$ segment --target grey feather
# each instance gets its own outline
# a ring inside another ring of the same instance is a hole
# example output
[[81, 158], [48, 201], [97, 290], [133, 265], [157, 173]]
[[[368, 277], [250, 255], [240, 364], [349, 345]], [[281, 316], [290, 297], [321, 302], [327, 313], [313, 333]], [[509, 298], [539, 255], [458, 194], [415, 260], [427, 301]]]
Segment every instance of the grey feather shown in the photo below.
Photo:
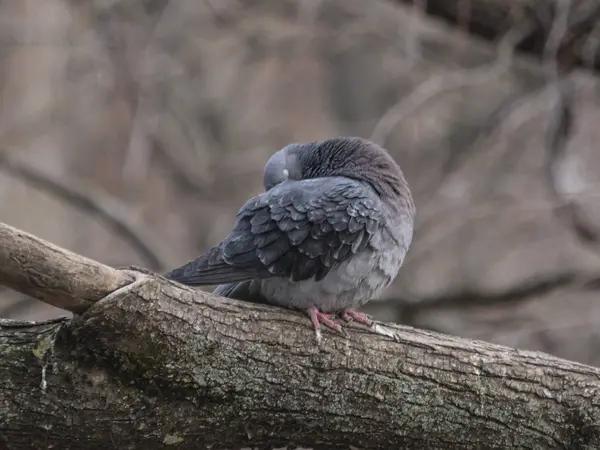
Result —
[[[170, 278], [188, 284], [210, 284], [235, 281], [251, 276], [260, 278], [285, 277], [296, 283], [312, 277], [319, 282], [331, 270], [360, 249], [365, 247], [377, 229], [381, 216], [381, 203], [369, 187], [357, 181], [342, 177], [332, 177], [297, 181], [286, 180], [267, 192], [249, 200], [239, 211], [233, 230], [221, 244], [200, 257], [198, 262], [183, 268], [178, 274], [171, 272]], [[305, 206], [311, 204], [310, 214]], [[361, 213], [357, 207], [358, 203], [362, 206]], [[350, 228], [350, 219], [354, 219]]]
[[260, 295], [260, 283], [253, 280], [247, 280], [242, 282], [223, 284], [219, 285], [214, 289], [213, 294], [218, 296], [234, 298], [241, 300], [257, 303], [266, 303], [265, 299]]
[[364, 139], [343, 137], [321, 142], [291, 145], [274, 154], [266, 164], [264, 178], [265, 192], [247, 201], [239, 211], [231, 233], [218, 245], [191, 262], [167, 274], [170, 279], [191, 285], [221, 284], [215, 289], [214, 294], [245, 300], [266, 302], [292, 308], [307, 309], [313, 306], [324, 312], [344, 311], [361, 305], [380, 293], [395, 277], [411, 244], [415, 208], [403, 172], [384, 149]]

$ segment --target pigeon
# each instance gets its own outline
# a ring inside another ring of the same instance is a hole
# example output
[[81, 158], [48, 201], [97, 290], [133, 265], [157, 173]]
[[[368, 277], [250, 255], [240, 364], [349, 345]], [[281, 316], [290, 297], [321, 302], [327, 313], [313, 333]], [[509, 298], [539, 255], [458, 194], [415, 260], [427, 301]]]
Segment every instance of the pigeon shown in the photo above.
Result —
[[322, 141], [290, 144], [273, 154], [265, 165], [263, 181], [265, 191], [247, 201], [238, 212], [232, 230], [224, 240], [194, 260], [166, 274], [167, 278], [186, 285], [217, 285], [213, 293], [219, 296], [274, 305], [290, 309], [305, 311], [310, 317], [318, 342], [321, 338], [321, 325], [342, 332], [340, 324], [334, 320], [337, 316], [347, 322], [354, 321], [369, 327], [373, 325], [371, 317], [356, 310], [382, 293], [396, 277], [412, 242], [415, 207], [410, 189], [401, 168], [383, 147], [363, 138], [342, 136]]

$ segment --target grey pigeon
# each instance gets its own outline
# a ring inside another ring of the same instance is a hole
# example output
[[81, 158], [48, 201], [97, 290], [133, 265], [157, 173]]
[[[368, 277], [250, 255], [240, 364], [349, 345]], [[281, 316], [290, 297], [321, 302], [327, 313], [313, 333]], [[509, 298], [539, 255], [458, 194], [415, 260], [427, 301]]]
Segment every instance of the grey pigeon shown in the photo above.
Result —
[[320, 340], [320, 323], [341, 332], [341, 326], [332, 319], [337, 314], [344, 320], [372, 326], [370, 317], [354, 310], [380, 294], [396, 277], [412, 241], [415, 206], [403, 172], [386, 150], [374, 143], [358, 137], [339, 137], [324, 141], [288, 145], [274, 154], [266, 164], [264, 172], [265, 192], [247, 201], [239, 211], [233, 229], [223, 241], [194, 260], [168, 273], [167, 278], [188, 285], [218, 285], [213, 294], [242, 300], [260, 302], [306, 311]]

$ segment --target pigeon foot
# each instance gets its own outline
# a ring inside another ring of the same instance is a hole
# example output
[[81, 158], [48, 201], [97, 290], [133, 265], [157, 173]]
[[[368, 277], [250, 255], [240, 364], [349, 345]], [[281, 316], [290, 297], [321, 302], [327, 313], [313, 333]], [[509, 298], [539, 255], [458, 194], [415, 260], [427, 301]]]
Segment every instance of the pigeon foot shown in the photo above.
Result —
[[341, 314], [341, 318], [347, 322], [355, 321], [356, 322], [364, 325], [370, 328], [374, 323], [369, 315], [363, 313], [352, 311], [345, 311]]
[[321, 324], [322, 324], [338, 332], [343, 333], [342, 327], [331, 319], [335, 316], [332, 314], [324, 313], [318, 310], [315, 305], [307, 310], [307, 312], [311, 319], [315, 332], [317, 343], [321, 343]]

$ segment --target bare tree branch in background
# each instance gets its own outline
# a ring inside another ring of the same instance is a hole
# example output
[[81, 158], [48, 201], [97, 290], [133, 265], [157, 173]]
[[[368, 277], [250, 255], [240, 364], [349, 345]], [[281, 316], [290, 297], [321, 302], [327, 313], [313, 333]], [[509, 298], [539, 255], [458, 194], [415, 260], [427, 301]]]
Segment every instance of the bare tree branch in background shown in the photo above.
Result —
[[[544, 60], [556, 62], [561, 66], [561, 79], [559, 84], [550, 79], [546, 85], [541, 84], [528, 87], [529, 91], [512, 93], [496, 114], [491, 114], [469, 146], [463, 137], [460, 150], [452, 149], [453, 165], [445, 171], [449, 175], [457, 173], [457, 160], [471, 168], [479, 166], [474, 161], [479, 158], [482, 167], [494, 160], [505, 157], [506, 152], [482, 152], [480, 137], [484, 137], [487, 145], [494, 145], [493, 132], [499, 129], [507, 110], [523, 109], [527, 118], [540, 118], [542, 110], [547, 107], [547, 96], [560, 88], [562, 103], [556, 111], [557, 117], [551, 126], [552, 131], [549, 135], [548, 158], [552, 148], [564, 148], [570, 134], [574, 111], [569, 82], [565, 77], [566, 68], [572, 69], [581, 63], [576, 56], [583, 45], [591, 39], [599, 8], [597, 3], [574, 2], [574, 8], [568, 11], [554, 6], [546, 11], [548, 2], [540, 7], [539, 17], [524, 7], [522, 15], [515, 14], [505, 21], [494, 19], [504, 32], [516, 23], [526, 23], [530, 26], [521, 40], [515, 40], [516, 48], [522, 48], [521, 44], [540, 30], [542, 23], [549, 24], [552, 30], [545, 29], [544, 40], [550, 46], [554, 45], [554, 54], [544, 53]], [[566, 298], [593, 292], [598, 288], [598, 269], [586, 267], [575, 268], [566, 263], [563, 267], [492, 289], [479, 287], [479, 279], [467, 284], [464, 289], [427, 295], [410, 293], [410, 286], [389, 292], [387, 297], [402, 319], [414, 324], [418, 315], [425, 317], [452, 311], [458, 315], [460, 311], [489, 310], [492, 317], [494, 310], [526, 309], [526, 305], [542, 297], [559, 296]], [[461, 215], [453, 216], [451, 202], [448, 209], [429, 209], [419, 217], [420, 235], [425, 237], [417, 240], [407, 258], [407, 264], [419, 258], [426, 260], [435, 256], [437, 246], [445, 244], [451, 234], [481, 218], [489, 218], [495, 215], [521, 215], [533, 211], [555, 211], [568, 220], [569, 228], [584, 241], [598, 234], [577, 203], [583, 197], [598, 197], [589, 185], [589, 192], [583, 193], [556, 192], [551, 201], [538, 199], [534, 200], [527, 196], [507, 198], [499, 195], [498, 202], [492, 199], [486, 204], [460, 205]], [[457, 14], [455, 23], [459, 22], [458, 11], [463, 11], [463, 22], [469, 23], [481, 16], [473, 8], [485, 9], [492, 1], [472, 1], [438, 2], [432, 0], [426, 3], [430, 13], [437, 8], [450, 8]], [[445, 83], [453, 90], [453, 83], [442, 74], [436, 79], [429, 79], [405, 98], [422, 98], [424, 102], [439, 94], [446, 94]], [[407, 103], [403, 107], [401, 102], [395, 106], [397, 116], [392, 119], [378, 122], [378, 131], [386, 131], [379, 136], [387, 136], [396, 124], [400, 123], [422, 103]], [[500, 8], [519, 8], [522, 3], [534, 3], [526, 2], [501, 2]], [[551, 158], [558, 171], [561, 157], [558, 153]], [[465, 80], [480, 69], [463, 70]], [[468, 82], [462, 83], [457, 76], [457, 88], [473, 86]], [[513, 319], [507, 313], [505, 323], [518, 320], [517, 316]], [[557, 33], [555, 29], [560, 20], [563, 28]], [[532, 101], [532, 91], [541, 101]], [[551, 187], [560, 188], [555, 179]], [[440, 189], [446, 177], [440, 178]], [[421, 91], [427, 86], [428, 96]], [[374, 309], [381, 305], [368, 305]], [[548, 247], [556, 244], [548, 241]], [[492, 39], [497, 40], [498, 32]]]
[[[569, 199], [565, 197], [561, 181], [563, 167], [562, 163], [566, 156], [566, 148], [574, 123], [573, 88], [567, 77], [574, 67], [571, 47], [578, 42], [568, 34], [569, 17], [572, 5], [572, 0], [557, 0], [557, 10], [553, 26], [549, 34], [544, 56], [544, 62], [548, 83], [553, 88], [556, 100], [547, 137], [547, 171], [551, 189], [560, 206], [554, 210], [569, 224], [575, 235], [583, 244], [597, 243], [600, 239], [600, 230], [586, 220], [581, 210], [573, 198]], [[593, 17], [584, 17], [586, 21]]]
[[67, 180], [58, 180], [36, 169], [9, 157], [5, 152], [0, 154], [0, 168], [9, 174], [20, 179], [65, 201], [99, 219], [103, 222], [121, 238], [131, 246], [145, 261], [149, 268], [159, 271], [165, 267], [160, 254], [154, 245], [158, 238], [150, 236], [150, 231], [141, 228], [131, 217], [126, 206], [118, 199], [110, 196], [106, 193], [86, 185], [82, 180], [76, 180], [71, 177]]
[[[426, 5], [426, 13], [444, 19], [482, 38], [494, 41], [517, 23], [526, 18], [534, 21], [535, 26], [516, 48], [529, 52], [542, 58], [545, 52], [546, 44], [562, 0], [545, 1], [525, 0], [506, 1], [502, 0], [427, 0]], [[589, 42], [597, 41], [600, 33], [598, 22], [600, 15], [600, 6], [596, 0], [574, 0], [566, 25], [565, 40], [560, 44], [568, 48], [569, 56], [573, 61], [573, 65], [600, 69], [600, 53], [597, 46], [589, 46]], [[396, 2], [411, 4], [416, 0], [394, 0]]]
[[498, 76], [507, 70], [516, 45], [531, 30], [531, 23], [523, 22], [508, 32], [500, 39], [497, 49], [498, 56], [489, 66], [468, 70], [459, 70], [450, 74], [445, 73], [425, 81], [415, 90], [403, 100], [388, 110], [381, 118], [375, 126], [370, 139], [385, 146], [388, 137], [395, 127], [414, 111], [428, 101], [444, 93], [476, 84], [489, 82], [493, 78]]
[[176, 444], [179, 449], [296, 446], [319, 448], [358, 446], [362, 448], [529, 449], [563, 448], [596, 449], [600, 444], [600, 370], [540, 353], [522, 351], [378, 322], [377, 330], [394, 339], [351, 326], [346, 337], [329, 332], [322, 347], [318, 347], [303, 315], [279, 308], [218, 298], [146, 272], [119, 271], [85, 259], [8, 226], [0, 224], [0, 280], [23, 293], [79, 311], [81, 306], [62, 302], [64, 298], [77, 299], [88, 307], [82, 316], [70, 321], [57, 319], [37, 324], [0, 320], [0, 443], [7, 449], [65, 448], [93, 450], [106, 448], [107, 442], [118, 448], [160, 448]]

